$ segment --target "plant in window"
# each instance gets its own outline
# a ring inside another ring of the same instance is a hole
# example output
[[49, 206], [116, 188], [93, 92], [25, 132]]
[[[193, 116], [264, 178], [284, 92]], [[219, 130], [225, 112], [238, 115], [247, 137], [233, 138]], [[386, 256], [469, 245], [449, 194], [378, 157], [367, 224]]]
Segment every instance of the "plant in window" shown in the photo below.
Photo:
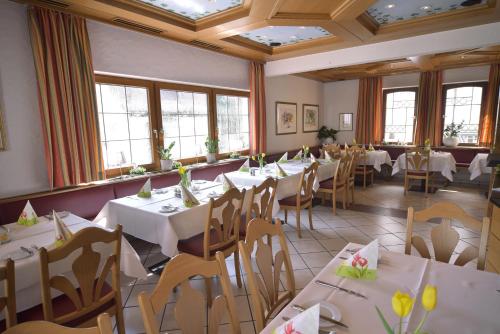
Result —
[[172, 141], [168, 147], [158, 147], [158, 152], [160, 156], [161, 170], [163, 171], [167, 171], [172, 169], [172, 164], [173, 162], [171, 158], [172, 154], [172, 149], [175, 144], [175, 141]]
[[182, 167], [182, 163], [178, 161], [173, 161], [172, 166], [173, 169], [180, 169], [178, 168]]
[[332, 144], [336, 139], [336, 135], [338, 132], [337, 130], [323, 126], [322, 126], [319, 131], [317, 137], [321, 142], [323, 144]]
[[207, 150], [207, 163], [214, 163], [216, 160], [216, 154], [218, 150], [218, 146], [219, 142], [218, 139], [207, 137], [205, 142], [205, 146]]
[[141, 166], [140, 166], [132, 168], [129, 172], [131, 176], [132, 175], [144, 175], [146, 172], [146, 168]]
[[458, 145], [459, 141], [458, 135], [459, 135], [462, 130], [464, 126], [464, 122], [463, 120], [460, 124], [456, 124], [453, 122], [446, 126], [443, 132], [444, 132], [443, 144], [446, 146], [451, 146], [453, 147]]

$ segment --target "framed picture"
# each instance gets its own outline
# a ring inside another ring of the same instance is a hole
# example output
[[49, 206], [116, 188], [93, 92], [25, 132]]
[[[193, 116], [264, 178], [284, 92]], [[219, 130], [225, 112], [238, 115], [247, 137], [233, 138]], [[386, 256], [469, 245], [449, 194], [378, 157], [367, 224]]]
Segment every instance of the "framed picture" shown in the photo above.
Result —
[[339, 124], [339, 131], [352, 131], [353, 129], [353, 114], [351, 113], [341, 113], [339, 117], [340, 117]]
[[297, 103], [281, 102], [276, 102], [276, 135], [293, 134], [297, 133]]
[[319, 105], [317, 105], [303, 104], [303, 131], [304, 133], [309, 132], [318, 132], [319, 130]]

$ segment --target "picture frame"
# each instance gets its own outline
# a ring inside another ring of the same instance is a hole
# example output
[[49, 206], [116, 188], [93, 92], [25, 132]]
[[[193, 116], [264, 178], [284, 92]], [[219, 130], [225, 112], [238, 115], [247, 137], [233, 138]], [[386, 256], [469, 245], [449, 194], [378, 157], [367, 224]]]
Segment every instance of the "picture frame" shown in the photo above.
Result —
[[276, 135], [297, 134], [297, 103], [285, 102], [276, 102]]
[[339, 118], [339, 131], [353, 131], [353, 113], [340, 113]]
[[302, 129], [304, 133], [317, 132], [319, 131], [319, 105], [307, 104], [303, 104], [303, 114], [302, 121], [303, 129]]

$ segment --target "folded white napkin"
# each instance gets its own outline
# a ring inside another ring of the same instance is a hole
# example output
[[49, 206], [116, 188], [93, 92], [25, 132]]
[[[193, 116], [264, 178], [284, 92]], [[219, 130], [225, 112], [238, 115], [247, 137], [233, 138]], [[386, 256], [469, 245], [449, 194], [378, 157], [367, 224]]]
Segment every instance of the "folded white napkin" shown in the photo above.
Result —
[[38, 217], [35, 212], [31, 205], [30, 201], [28, 200], [25, 206], [18, 219], [17, 223], [21, 225], [30, 226], [38, 223]]
[[371, 280], [375, 280], [377, 275], [378, 257], [379, 250], [378, 239], [376, 239], [352, 255], [337, 268], [336, 273], [339, 276], [358, 279]]
[[345, 144], [344, 148], [345, 150], [349, 149], [349, 146], [346, 141]]
[[315, 304], [317, 305], [312, 306], [303, 312], [300, 313], [277, 328], [273, 332], [273, 334], [317, 334], [319, 331], [320, 304]]
[[227, 177], [225, 173], [223, 173], [223, 191], [225, 191], [225, 192], [231, 189], [232, 188], [236, 188], [235, 184]]
[[328, 151], [325, 150], [324, 152], [325, 154], [325, 160], [328, 161], [332, 161], [334, 160], [333, 157], [332, 158]]
[[250, 162], [248, 158], [239, 169], [240, 172], [249, 172], [250, 166]]
[[288, 161], [288, 152], [285, 152], [282, 157], [278, 160], [280, 163], [284, 163]]
[[278, 163], [275, 163], [276, 167], [276, 175], [280, 177], [284, 177], [288, 176], [288, 175]]
[[301, 160], [302, 154], [302, 149], [294, 156], [293, 160]]
[[375, 150], [372, 144], [373, 143], [369, 143], [368, 151], [374, 151]]
[[64, 222], [57, 214], [53, 209], [52, 215], [54, 223], [55, 237], [55, 247], [57, 247], [61, 246], [70, 239], [71, 239], [73, 235]]
[[181, 185], [181, 195], [184, 205], [189, 208], [194, 206], [199, 205], [199, 201], [196, 198], [185, 186]]
[[313, 153], [310, 153], [310, 156], [311, 162], [316, 162], [317, 160]]
[[138, 192], [137, 196], [143, 198], [150, 198], [151, 196], [151, 180], [149, 177], [148, 179]]

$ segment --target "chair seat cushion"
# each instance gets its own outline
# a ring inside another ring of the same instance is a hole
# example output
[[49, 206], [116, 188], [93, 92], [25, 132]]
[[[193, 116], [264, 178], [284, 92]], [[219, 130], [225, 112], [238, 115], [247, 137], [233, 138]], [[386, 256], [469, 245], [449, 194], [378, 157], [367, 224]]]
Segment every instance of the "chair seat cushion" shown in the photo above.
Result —
[[[296, 206], [297, 204], [297, 197], [296, 195], [292, 195], [292, 196], [287, 197], [280, 200], [278, 202], [280, 206]], [[300, 205], [304, 205], [306, 203], [311, 199], [302, 195], [300, 198]]]
[[[204, 232], [194, 236], [190, 238], [178, 241], [177, 247], [180, 252], [188, 253], [189, 254], [200, 257], [204, 257], [203, 240], [204, 242]], [[215, 230], [216, 229], [212, 229], [210, 233], [210, 244], [216, 243], [220, 241]], [[230, 244], [223, 247], [216, 249], [210, 250], [210, 257], [214, 256], [217, 251], [222, 251], [232, 246], [234, 244]]]

